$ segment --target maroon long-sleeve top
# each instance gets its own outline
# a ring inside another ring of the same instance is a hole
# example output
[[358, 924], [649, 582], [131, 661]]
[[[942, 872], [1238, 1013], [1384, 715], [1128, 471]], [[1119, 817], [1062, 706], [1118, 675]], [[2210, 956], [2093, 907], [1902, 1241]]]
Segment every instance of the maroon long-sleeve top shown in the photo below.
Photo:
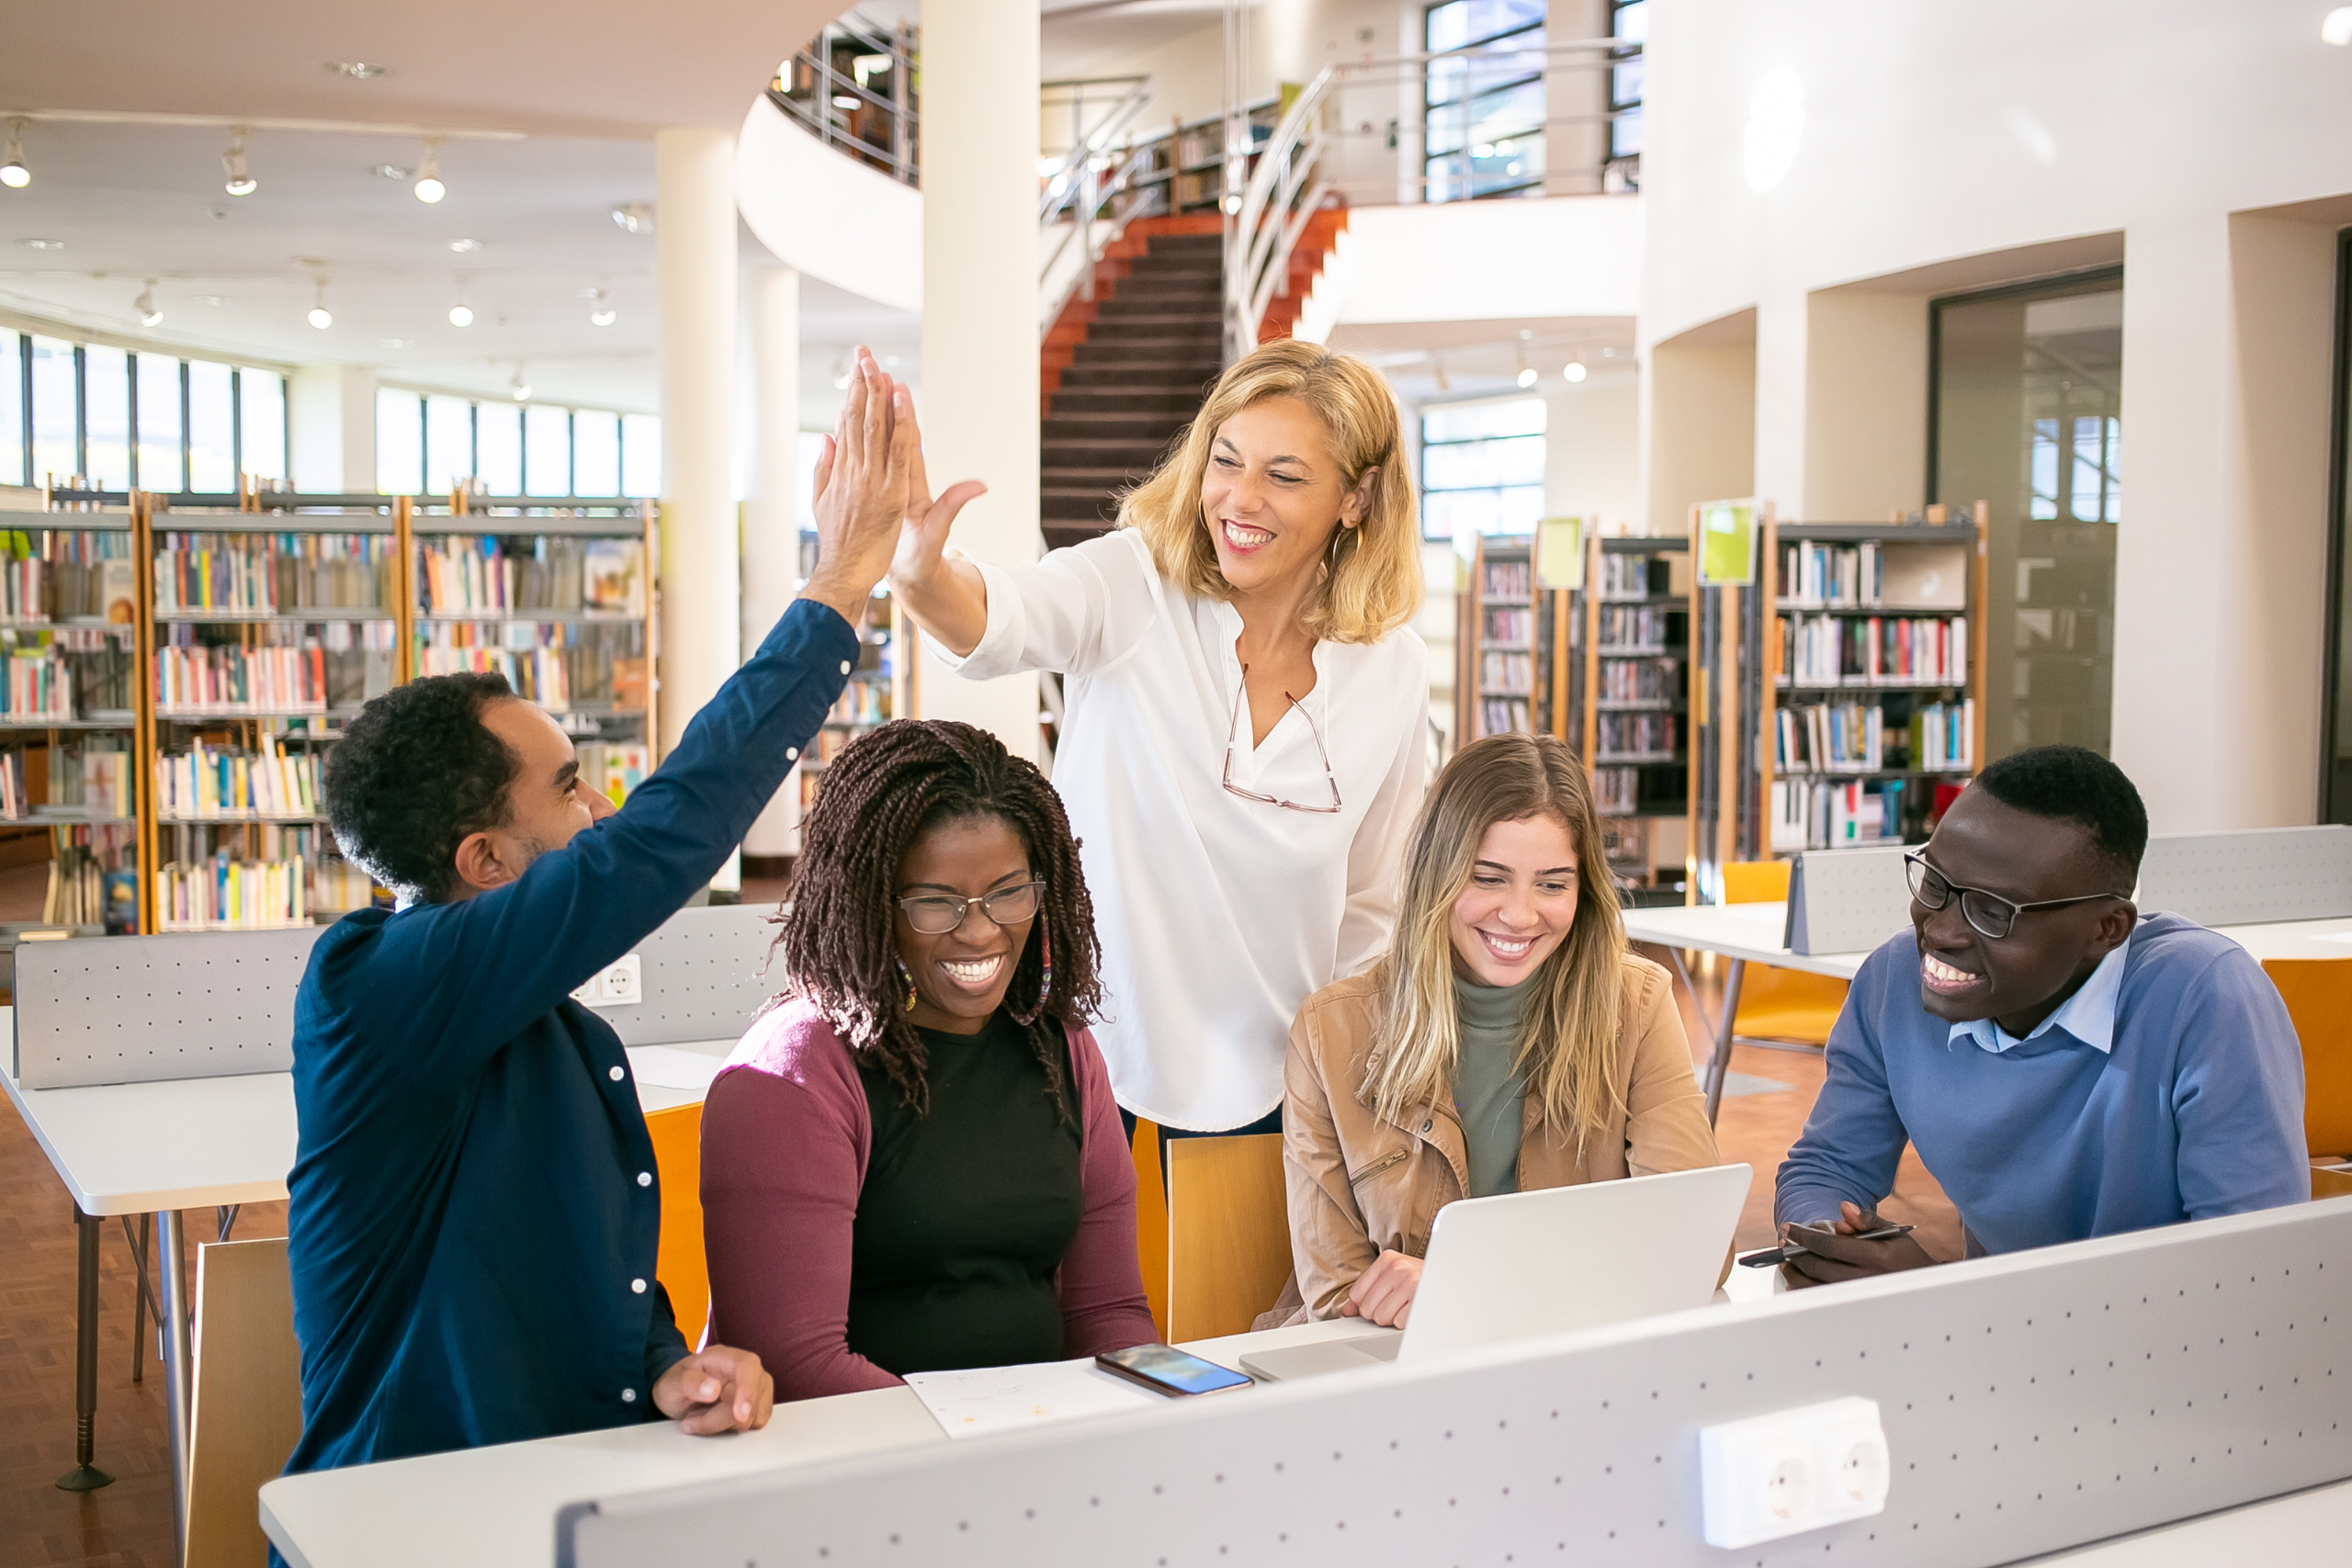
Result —
[[[754, 1351], [773, 1375], [778, 1400], [802, 1399], [899, 1384], [902, 1380], [850, 1349], [846, 1340], [854, 1222], [871, 1149], [872, 1133], [866, 1093], [849, 1049], [811, 1003], [795, 998], [756, 1021], [711, 1084], [702, 1121], [701, 1196], [712, 1308], [710, 1339]], [[1081, 1222], [1056, 1276], [1067, 1357], [1080, 1357], [1157, 1340], [1140, 1279], [1136, 1234], [1134, 1170], [1102, 1056], [1090, 1031], [1071, 1030], [1069, 1056], [1080, 1110]]]

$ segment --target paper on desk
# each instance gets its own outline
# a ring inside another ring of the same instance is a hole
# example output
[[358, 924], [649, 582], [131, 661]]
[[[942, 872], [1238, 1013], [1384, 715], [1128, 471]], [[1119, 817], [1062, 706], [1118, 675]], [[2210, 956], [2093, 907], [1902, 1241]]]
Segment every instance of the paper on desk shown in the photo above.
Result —
[[1125, 1411], [1165, 1403], [1167, 1398], [1099, 1370], [1089, 1359], [987, 1369], [909, 1373], [905, 1379], [950, 1438], [960, 1438], [1031, 1424]]
[[628, 1048], [627, 1053], [633, 1075], [641, 1085], [676, 1090], [707, 1091], [717, 1072], [727, 1064], [724, 1056], [658, 1045]]

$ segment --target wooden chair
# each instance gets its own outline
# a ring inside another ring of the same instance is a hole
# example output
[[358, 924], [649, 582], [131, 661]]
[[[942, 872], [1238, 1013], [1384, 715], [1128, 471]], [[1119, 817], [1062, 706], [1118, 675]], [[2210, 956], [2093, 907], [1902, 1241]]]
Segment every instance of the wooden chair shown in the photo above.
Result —
[[[1823, 1046], [1846, 998], [1848, 983], [1831, 977], [1751, 963], [1746, 967], [1734, 1029], [1735, 1038], [1783, 1040]], [[1727, 863], [1723, 867], [1726, 904], [1786, 900], [1792, 863], [1785, 861]]]
[[699, 1348], [707, 1333], [709, 1304], [709, 1287], [704, 1247], [703, 1216], [699, 1200], [699, 1132], [703, 1108], [699, 1102], [649, 1113], [645, 1119], [654, 1147], [662, 1213], [655, 1276], [668, 1292], [677, 1324], [690, 1346]]
[[[2285, 1002], [2300, 1041], [2305, 1077], [2305, 1125], [2307, 1154], [2315, 1156], [2352, 1156], [2352, 958], [2264, 960], [2263, 966]], [[2352, 1194], [2352, 1174], [2313, 1168], [2312, 1175], [2314, 1198]]]
[[1168, 1336], [1169, 1237], [1166, 1188], [1159, 1160], [1159, 1127], [1156, 1123], [1138, 1118], [1131, 1143], [1131, 1156], [1136, 1177], [1136, 1240], [1140, 1274], [1151, 1316], [1163, 1341]]
[[280, 1473], [301, 1432], [299, 1346], [294, 1333], [287, 1240], [282, 1237], [202, 1246], [198, 1250], [194, 1327], [186, 1568], [251, 1568], [266, 1558], [267, 1544], [258, 1521], [257, 1490]]
[[1257, 1316], [1274, 1305], [1293, 1268], [1280, 1134], [1180, 1139], [1169, 1144], [1167, 1338], [1173, 1343], [1248, 1332]]

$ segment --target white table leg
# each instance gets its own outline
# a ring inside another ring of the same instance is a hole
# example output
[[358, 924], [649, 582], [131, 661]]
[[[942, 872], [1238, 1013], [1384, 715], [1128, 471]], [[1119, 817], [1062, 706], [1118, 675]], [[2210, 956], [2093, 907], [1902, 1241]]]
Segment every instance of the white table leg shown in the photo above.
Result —
[[161, 1278], [164, 1365], [177, 1560], [185, 1562], [187, 1529], [191, 1352], [189, 1309], [179, 1212], [168, 1210], [158, 1212], [154, 1264]]

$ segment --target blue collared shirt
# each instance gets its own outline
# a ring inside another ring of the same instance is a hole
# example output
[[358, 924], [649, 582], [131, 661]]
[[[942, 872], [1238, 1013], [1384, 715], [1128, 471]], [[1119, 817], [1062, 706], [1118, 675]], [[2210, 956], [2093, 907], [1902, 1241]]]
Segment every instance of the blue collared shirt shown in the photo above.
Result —
[[2023, 1038], [2009, 1035], [1992, 1017], [1951, 1024], [1948, 1039], [1954, 1043], [1965, 1038], [1996, 1055], [2057, 1030], [2104, 1054], [2111, 1054], [2117, 1010], [2131, 943], [2129, 934], [2124, 942], [2107, 954], [2074, 995]]
[[289, 1250], [305, 1429], [286, 1468], [294, 1472], [627, 1424], [655, 1417], [650, 1387], [687, 1349], [654, 1274], [662, 1209], [652, 1148], [619, 1037], [568, 993], [650, 933], [709, 880], [776, 791], [799, 748], [819, 729], [859, 652], [854, 630], [830, 607], [801, 600], [688, 726], [674, 752], [616, 812], [536, 861], [516, 883], [463, 901], [349, 914], [317, 942], [297, 998], [293, 1052], [300, 1150], [290, 1179]]

